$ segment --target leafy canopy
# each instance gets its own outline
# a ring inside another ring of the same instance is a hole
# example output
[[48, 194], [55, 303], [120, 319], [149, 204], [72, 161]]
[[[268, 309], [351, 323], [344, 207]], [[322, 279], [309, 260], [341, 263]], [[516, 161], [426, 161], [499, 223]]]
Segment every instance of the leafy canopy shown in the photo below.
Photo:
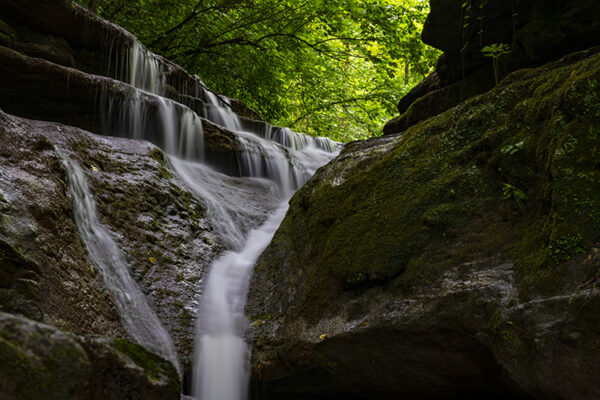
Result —
[[127, 28], [152, 50], [177, 63], [192, 73], [198, 74], [209, 87], [227, 96], [241, 99], [271, 122], [313, 135], [327, 136], [344, 142], [380, 134], [382, 125], [396, 113], [396, 105], [401, 97], [430, 71], [438, 55], [437, 51], [423, 44], [419, 36], [428, 10], [428, 0], [89, 0], [83, 4], [96, 9], [100, 15]]

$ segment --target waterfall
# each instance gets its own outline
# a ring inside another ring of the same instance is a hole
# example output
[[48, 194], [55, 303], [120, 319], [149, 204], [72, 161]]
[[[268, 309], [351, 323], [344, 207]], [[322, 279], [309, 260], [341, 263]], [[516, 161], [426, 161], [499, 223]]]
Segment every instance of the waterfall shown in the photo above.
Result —
[[86, 248], [90, 261], [99, 271], [107, 288], [113, 296], [114, 303], [118, 310], [124, 327], [129, 335], [138, 343], [173, 363], [176, 368], [181, 372], [175, 347], [168, 333], [148, 304], [146, 299], [129, 273], [129, 266], [124, 256], [107, 228], [99, 222], [96, 203], [93, 197], [85, 174], [78, 164], [71, 159], [61, 150], [56, 149], [67, 172], [69, 190], [73, 198], [75, 221], [81, 238]]
[[[274, 183], [268, 180], [231, 177], [220, 173], [203, 164], [181, 160], [174, 157], [168, 157], [177, 174], [191, 191], [203, 200], [206, 206], [206, 214], [215, 232], [227, 249], [239, 249], [249, 231], [255, 228], [255, 219], [266, 219], [266, 213], [271, 212], [279, 202], [278, 189]], [[250, 202], [249, 198], [258, 192], [262, 192], [258, 199]], [[259, 207], [256, 203], [261, 203]]]
[[128, 49], [126, 75], [126, 82], [135, 87], [160, 95], [164, 93], [166, 84], [166, 80], [162, 66], [157, 58], [137, 41], [134, 41]]
[[200, 320], [194, 358], [195, 366], [193, 384], [193, 395], [199, 400], [246, 400], [248, 387], [250, 347], [244, 339], [244, 331], [247, 325], [244, 310], [250, 277], [254, 264], [275, 233], [287, 210], [287, 201], [283, 203], [261, 227], [249, 233], [245, 246], [238, 252], [228, 252], [213, 263], [206, 287], [200, 313]]
[[[117, 26], [117, 29], [122, 30], [123, 36], [129, 39], [126, 44], [113, 38], [107, 38], [105, 46], [105, 52], [107, 59], [105, 71], [105, 75], [113, 78], [145, 91], [159, 95], [163, 95], [166, 88], [166, 81], [165, 72], [161, 61], [128, 32]], [[123, 45], [127, 46], [123, 52]]]
[[236, 131], [241, 130], [241, 123], [239, 118], [230, 108], [229, 104], [226, 103], [219, 97], [202, 85], [201, 90], [205, 101], [204, 112], [205, 117], [211, 121], [230, 130]]
[[105, 134], [133, 139], [143, 139], [152, 142], [170, 154], [190, 160], [204, 160], [204, 133], [202, 119], [189, 108], [166, 98], [142, 91], [133, 91], [127, 98], [111, 98], [102, 90], [99, 101], [102, 129]]
[[[334, 157], [339, 150], [338, 144], [326, 138], [314, 138], [263, 122], [240, 117], [233, 111], [230, 100], [211, 91], [197, 78], [193, 81], [194, 88], [189, 87], [190, 80], [182, 82], [181, 103], [162, 97], [167, 83], [160, 61], [142, 46], [136, 43], [127, 52], [126, 60], [116, 60], [117, 78], [133, 86], [136, 90], [123, 90], [120, 98], [111, 98], [106, 92], [101, 94], [99, 103], [103, 130], [105, 134], [150, 141], [165, 150], [178, 178], [206, 204], [206, 215], [227, 251], [211, 265], [198, 312], [194, 362], [193, 393], [197, 400], [244, 400], [247, 395], [250, 348], [244, 337], [246, 322], [244, 311], [249, 282], [254, 264], [271, 239], [285, 214], [288, 201], [292, 194], [312, 176], [316, 170]], [[227, 176], [205, 164], [204, 125], [207, 121], [220, 126], [238, 142], [235, 152], [237, 171], [223, 171], [235, 176]], [[261, 213], [244, 198], [240, 179], [270, 192], [266, 207], [272, 212], [268, 218], [255, 218]], [[133, 307], [130, 312], [139, 312]]]

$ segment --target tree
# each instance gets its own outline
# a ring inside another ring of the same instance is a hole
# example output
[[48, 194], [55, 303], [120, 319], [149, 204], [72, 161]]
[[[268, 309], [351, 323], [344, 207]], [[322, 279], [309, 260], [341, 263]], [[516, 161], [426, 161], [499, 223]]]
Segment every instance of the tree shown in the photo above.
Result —
[[439, 53], [421, 43], [420, 34], [428, 9], [428, 0], [127, 0], [100, 0], [99, 13], [130, 30], [154, 51], [176, 62], [192, 73], [196, 73], [212, 88], [228, 96], [241, 99], [272, 122], [314, 135], [326, 136], [345, 141], [379, 134], [383, 124], [395, 114], [397, 103], [403, 94], [431, 70]]

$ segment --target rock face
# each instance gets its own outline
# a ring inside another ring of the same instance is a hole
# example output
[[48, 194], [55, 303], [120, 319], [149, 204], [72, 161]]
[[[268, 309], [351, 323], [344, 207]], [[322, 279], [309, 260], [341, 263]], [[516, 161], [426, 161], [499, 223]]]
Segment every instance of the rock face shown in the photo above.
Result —
[[[138, 41], [133, 35], [116, 25], [99, 18], [94, 14], [70, 0], [4, 0], [0, 6], [0, 46], [6, 47], [26, 56], [43, 59], [64, 67], [74, 68], [87, 74], [98, 75], [119, 79], [126, 68], [123, 62], [119, 64], [113, 60], [127, 60], [129, 48]], [[198, 78], [190, 75], [180, 67], [159, 56], [153, 55], [166, 75], [166, 96], [185, 104], [187, 99], [193, 100], [198, 97], [197, 86]], [[237, 114], [255, 120], [263, 120], [258, 113], [237, 100], [219, 96], [229, 103]], [[140, 48], [141, 53], [148, 51]]]
[[400, 115], [385, 126], [384, 133], [389, 134], [400, 132], [417, 123], [457, 105], [463, 100], [491, 89], [495, 84], [495, 80], [491, 58], [485, 57], [481, 50], [486, 46], [505, 43], [510, 48], [510, 52], [498, 58], [499, 78], [520, 68], [539, 66], [572, 52], [600, 45], [600, 5], [597, 1], [579, 0], [563, 0], [559, 1], [539, 0], [526, 1], [510, 0], [430, 0], [431, 11], [424, 27], [422, 37], [424, 42], [445, 52], [438, 61], [435, 72], [400, 101], [398, 108]]
[[258, 263], [251, 285], [247, 310], [251, 320], [254, 341], [252, 373], [258, 391], [274, 398], [320, 394], [328, 398], [414, 398], [587, 399], [599, 397], [600, 292], [597, 287], [600, 275], [600, 129], [600, 53], [592, 50], [573, 54], [537, 69], [524, 69], [508, 75], [494, 90], [469, 100], [400, 134], [349, 144], [338, 158], [322, 169], [293, 197], [288, 215]]
[[[133, 87], [106, 77], [87, 74], [79, 70], [65, 67], [43, 59], [26, 56], [11, 49], [0, 46], [0, 89], [0, 106], [8, 113], [34, 119], [58, 122], [100, 134], [113, 134], [112, 127], [102, 122], [110, 116], [99, 113], [99, 102], [103, 99], [111, 99], [114, 108], [115, 104], [127, 108], [129, 99], [135, 98], [138, 94]], [[207, 120], [203, 120], [205, 152], [207, 162], [217, 165], [226, 172], [233, 174], [240, 170], [236, 162], [241, 151], [231, 132]], [[158, 114], [161, 98], [144, 92], [139, 100], [148, 113]], [[203, 107], [201, 100], [188, 100], [199, 108]], [[248, 124], [265, 124], [259, 121], [244, 120]], [[149, 126], [147, 130], [150, 136], [157, 137]], [[105, 103], [107, 114], [110, 107]], [[164, 144], [157, 141], [157, 145]]]
[[8, 400], [18, 400], [39, 399], [42, 394], [44, 399], [53, 400], [90, 399], [94, 400], [121, 399], [134, 399], [155, 400], [179, 399], [179, 379], [176, 370], [170, 363], [123, 339], [111, 339], [99, 337], [85, 337], [64, 333], [53, 327], [23, 318], [0, 312], [0, 386], [2, 390], [2, 398]]
[[[124, 335], [118, 315], [112, 304], [111, 294], [106, 291], [99, 276], [88, 260], [72, 218], [73, 206], [66, 185], [66, 175], [54, 146], [62, 147], [87, 169], [105, 224], [114, 231], [121, 233], [120, 241], [132, 263], [134, 276], [143, 283], [143, 289], [154, 301], [160, 315], [170, 328], [182, 351], [191, 351], [194, 326], [194, 303], [198, 295], [197, 283], [203, 279], [203, 267], [222, 249], [204, 218], [204, 206], [175, 179], [161, 151], [148, 143], [115, 138], [99, 137], [74, 128], [55, 124], [29, 121], [0, 114], [0, 141], [3, 153], [0, 158], [3, 204], [0, 237], [10, 268], [4, 270], [2, 285], [4, 310], [18, 312], [22, 305], [36, 304], [27, 316], [35, 317], [37, 312], [48, 323], [71, 332], [120, 336]], [[141, 199], [137, 193], [145, 193]]]
[[[149, 52], [129, 33], [68, 0], [18, 1], [0, 1], [0, 310], [24, 316], [75, 334], [129, 338], [118, 313], [113, 294], [105, 288], [103, 276], [90, 258], [74, 224], [74, 199], [69, 195], [67, 173], [58, 154], [64, 153], [83, 169], [97, 207], [99, 222], [107, 228], [127, 262], [128, 270], [176, 344], [185, 374], [190, 367], [195, 333], [195, 316], [207, 268], [220, 253], [232, 247], [231, 239], [224, 236], [218, 206], [223, 213], [244, 221], [231, 228], [241, 238], [250, 230], [261, 224], [280, 201], [274, 183], [265, 179], [240, 179], [242, 156], [263, 161], [280, 151], [292, 163], [290, 152], [280, 143], [285, 129], [271, 126], [240, 101], [217, 95], [205, 87], [199, 79], [166, 60]], [[243, 146], [234, 132], [199, 116], [215, 113], [231, 117], [230, 110], [238, 114], [235, 120], [241, 128], [272, 139], [270, 156], [259, 146]], [[111, 364], [114, 355], [104, 353], [104, 346], [86, 346], [88, 358], [99, 357], [100, 364]], [[138, 75], [155, 75], [156, 82], [133, 82], [130, 64], [143, 65]], [[177, 159], [196, 160], [198, 147], [206, 164], [218, 167], [218, 171]], [[115, 392], [128, 378], [111, 371]], [[176, 150], [165, 155], [169, 145]]]
[[[95, 135], [66, 125], [21, 119], [0, 112], [0, 242], [2, 269], [0, 273], [0, 303], [4, 311], [20, 313], [75, 333], [125, 337], [118, 314], [100, 277], [88, 259], [73, 220], [73, 204], [67, 188], [67, 176], [54, 147], [62, 148], [87, 171], [102, 222], [115, 234], [132, 267], [132, 274], [171, 333], [185, 364], [189, 363], [193, 350], [196, 308], [207, 266], [225, 248], [206, 216], [206, 205], [178, 179], [168, 159], [159, 148], [147, 142]], [[243, 194], [253, 213], [247, 218], [254, 223], [264, 220], [274, 201], [270, 197], [272, 187], [266, 183], [250, 183], [231, 177], [230, 184]]]

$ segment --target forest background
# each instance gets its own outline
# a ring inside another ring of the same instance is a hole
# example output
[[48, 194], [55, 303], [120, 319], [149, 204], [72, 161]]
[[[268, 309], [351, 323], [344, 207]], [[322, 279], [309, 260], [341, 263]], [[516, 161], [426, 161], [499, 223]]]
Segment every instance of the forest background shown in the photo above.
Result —
[[199, 76], [209, 88], [229, 97], [240, 99], [272, 123], [315, 136], [325, 136], [344, 142], [381, 135], [382, 126], [397, 113], [396, 107], [399, 99], [432, 70], [439, 55], [438, 51], [423, 44], [420, 36], [429, 8], [429, 0], [79, 0], [81, 4], [131, 31], [150, 49]]

